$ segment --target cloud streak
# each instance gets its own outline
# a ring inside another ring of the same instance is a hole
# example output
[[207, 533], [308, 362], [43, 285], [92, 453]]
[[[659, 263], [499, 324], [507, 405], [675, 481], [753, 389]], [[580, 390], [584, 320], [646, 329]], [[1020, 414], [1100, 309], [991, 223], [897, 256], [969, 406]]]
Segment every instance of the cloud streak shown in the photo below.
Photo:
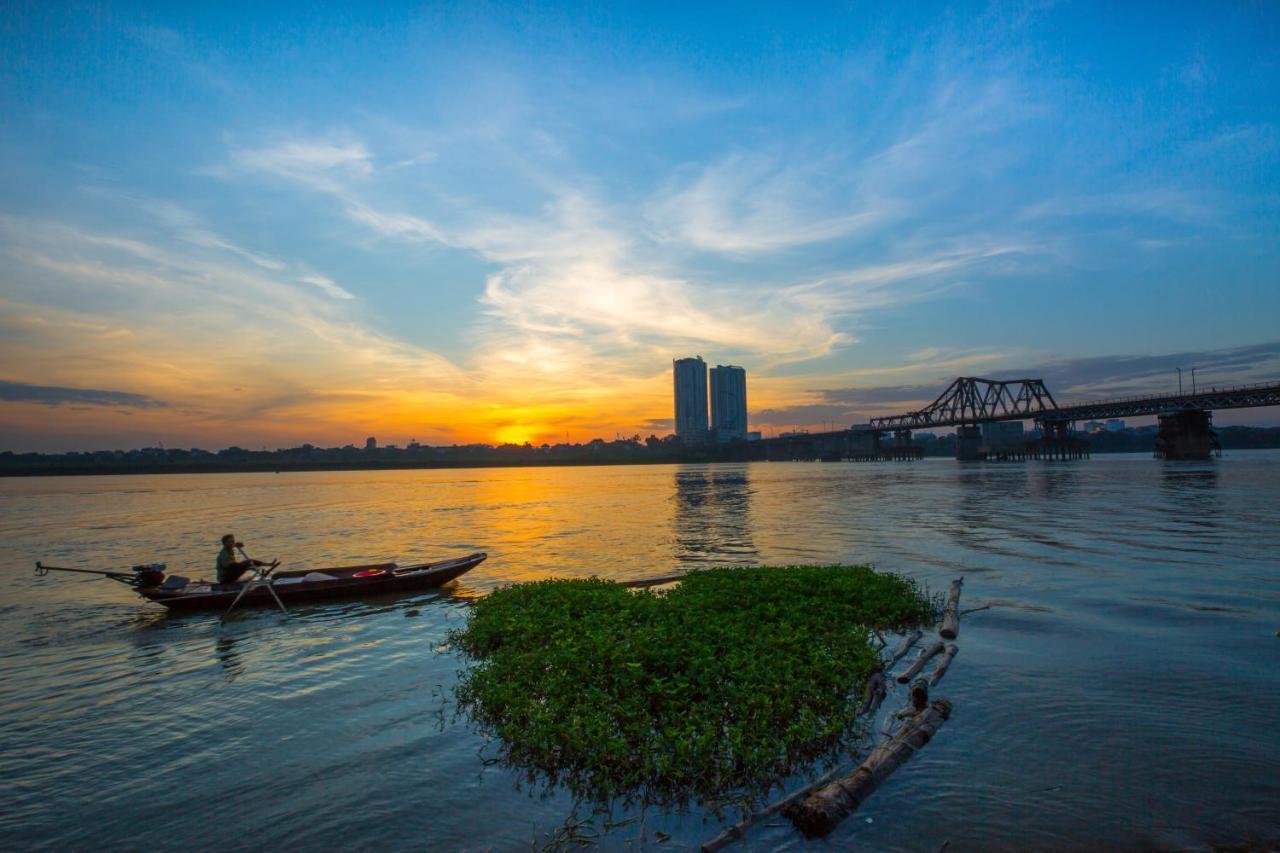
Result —
[[54, 407], [70, 404], [145, 409], [163, 408], [169, 404], [142, 394], [119, 391], [34, 385], [26, 383], [0, 380], [0, 401], [31, 403]]

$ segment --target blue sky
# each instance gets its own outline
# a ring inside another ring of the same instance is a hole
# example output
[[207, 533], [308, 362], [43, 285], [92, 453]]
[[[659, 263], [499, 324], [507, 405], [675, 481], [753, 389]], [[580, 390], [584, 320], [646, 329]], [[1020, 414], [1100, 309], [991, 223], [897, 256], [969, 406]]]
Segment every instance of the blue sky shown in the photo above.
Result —
[[860, 4], [851, 6], [519, 4], [397, 5], [71, 4], [7, 5], [0, 70], [0, 374], [0, 445], [17, 450], [102, 446], [345, 443], [373, 432], [391, 441], [519, 440], [666, 430], [670, 415], [670, 358], [691, 354], [747, 366], [754, 424], [766, 430], [881, 414], [928, 399], [956, 375], [1039, 372], [1060, 399], [1169, 388], [1175, 366], [1200, 366], [1205, 381], [1260, 381], [1280, 374], [1280, 8], [1272, 4]]

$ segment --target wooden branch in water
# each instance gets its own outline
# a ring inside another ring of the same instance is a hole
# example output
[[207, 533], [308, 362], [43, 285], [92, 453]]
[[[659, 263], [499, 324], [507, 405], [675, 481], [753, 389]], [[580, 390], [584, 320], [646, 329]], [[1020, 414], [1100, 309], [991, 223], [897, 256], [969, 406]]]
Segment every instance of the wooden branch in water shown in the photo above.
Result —
[[951, 644], [946, 649], [945, 653], [930, 674], [928, 682], [930, 686], [935, 686], [942, 678], [945, 674], [951, 662], [958, 653], [958, 646]]
[[624, 581], [617, 582], [621, 586], [631, 588], [643, 588], [661, 585], [680, 581], [686, 574], [676, 574], [647, 579]]
[[921, 631], [917, 629], [905, 636], [902, 642], [892, 655], [884, 667], [885, 671], [889, 671], [901, 658], [905, 656], [913, 644], [923, 636]]
[[909, 690], [910, 699], [913, 707], [917, 712], [923, 710], [928, 704], [928, 692], [929, 684], [924, 677], [918, 677], [912, 683]]
[[858, 717], [875, 711], [887, 695], [886, 682], [885, 677], [882, 671], [876, 671], [868, 678], [864, 694], [864, 700], [857, 712]]
[[825, 836], [872, 794], [878, 785], [912, 754], [930, 741], [938, 729], [951, 715], [951, 703], [945, 699], [936, 699], [924, 710], [913, 716], [894, 737], [871, 752], [867, 759], [848, 775], [840, 777], [786, 808], [784, 813], [800, 831], [809, 836]]
[[701, 853], [714, 853], [731, 845], [745, 836], [745, 831], [752, 825], [762, 819], [785, 809], [814, 790], [829, 783], [840, 775], [841, 767], [835, 767], [818, 779], [760, 810], [748, 815], [737, 823], [725, 829], [716, 837], [700, 846]]
[[[714, 838], [700, 846], [702, 853], [715, 853], [742, 839], [750, 826], [767, 816], [777, 813], [817, 788], [827, 784], [839, 775], [841, 768], [836, 767], [813, 782], [762, 809], [747, 815], [737, 823], [727, 828]], [[876, 671], [869, 677], [864, 694], [864, 701], [857, 712], [858, 716], [874, 713], [887, 695], [886, 679], [883, 671]], [[911, 643], [920, 636], [920, 632], [916, 631]]]
[[921, 649], [921, 653], [908, 669], [897, 677], [897, 681], [902, 684], [906, 684], [923, 669], [925, 665], [931, 658], [944, 651], [944, 645], [940, 642], [935, 642], [929, 649], [925, 650]]
[[939, 633], [944, 639], [953, 640], [957, 638], [959, 629], [959, 617], [958, 606], [963, 584], [963, 577], [952, 581], [944, 611], [941, 627]]

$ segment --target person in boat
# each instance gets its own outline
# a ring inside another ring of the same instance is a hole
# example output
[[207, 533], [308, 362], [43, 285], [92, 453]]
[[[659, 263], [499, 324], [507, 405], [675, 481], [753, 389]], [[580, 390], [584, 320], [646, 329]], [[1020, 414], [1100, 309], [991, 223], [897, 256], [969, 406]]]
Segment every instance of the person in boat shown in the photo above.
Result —
[[216, 562], [217, 580], [219, 584], [228, 584], [237, 582], [243, 573], [254, 568], [267, 565], [262, 561], [247, 558], [243, 560], [236, 561], [235, 549], [243, 548], [243, 544], [237, 542], [233, 534], [225, 534], [221, 540], [222, 548], [218, 554]]

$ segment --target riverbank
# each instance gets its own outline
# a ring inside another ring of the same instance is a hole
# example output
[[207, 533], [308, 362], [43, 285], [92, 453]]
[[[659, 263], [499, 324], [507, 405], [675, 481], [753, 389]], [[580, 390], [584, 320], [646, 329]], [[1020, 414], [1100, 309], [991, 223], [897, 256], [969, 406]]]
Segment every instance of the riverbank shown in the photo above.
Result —
[[[274, 451], [255, 451], [233, 448], [215, 453], [199, 450], [148, 448], [139, 450], [57, 454], [0, 452], [0, 477], [141, 474], [280, 473], [287, 471], [338, 471], [447, 470], [474, 468], [519, 468], [716, 463], [739, 463], [750, 460], [752, 444], [738, 444], [708, 449], [682, 449], [669, 440], [631, 440], [537, 447], [531, 445], [385, 448], [363, 450], [352, 448], [321, 449], [308, 446]], [[1218, 430], [1223, 450], [1280, 449], [1280, 428], [1228, 427]], [[1091, 454], [1154, 452], [1155, 434], [1130, 431], [1089, 435]], [[955, 458], [954, 433], [937, 438], [926, 433], [915, 437], [926, 457]]]

